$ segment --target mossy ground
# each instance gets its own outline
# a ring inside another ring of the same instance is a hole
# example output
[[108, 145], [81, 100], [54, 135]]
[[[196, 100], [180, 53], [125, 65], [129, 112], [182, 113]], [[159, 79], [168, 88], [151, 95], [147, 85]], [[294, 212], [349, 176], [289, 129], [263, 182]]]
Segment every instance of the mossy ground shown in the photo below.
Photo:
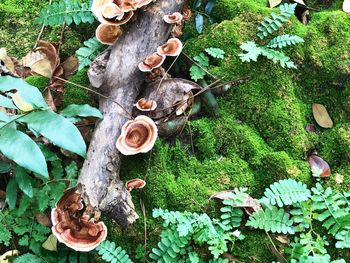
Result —
[[[248, 187], [251, 195], [259, 198], [266, 187], [274, 181], [291, 177], [312, 185], [311, 175], [306, 160], [308, 151], [317, 149], [320, 156], [330, 163], [332, 170], [332, 177], [325, 183], [339, 190], [350, 190], [349, 178], [350, 174], [350, 128], [349, 124], [350, 112], [350, 58], [349, 54], [350, 38], [350, 17], [341, 11], [341, 0], [333, 1], [330, 6], [320, 6], [324, 11], [311, 13], [309, 25], [303, 25], [294, 19], [282, 30], [287, 33], [299, 35], [305, 39], [305, 44], [286, 49], [286, 53], [299, 65], [297, 70], [284, 69], [263, 58], [255, 63], [242, 63], [237, 55], [241, 52], [239, 45], [248, 40], [256, 40], [256, 29], [261, 19], [271, 11], [266, 5], [266, 0], [218, 0], [214, 13], [217, 23], [206, 27], [203, 34], [190, 40], [186, 47], [186, 53], [194, 57], [208, 47], [217, 47], [223, 49], [226, 53], [225, 59], [217, 65], [210, 68], [211, 73], [226, 80], [250, 77], [250, 81], [237, 87], [232, 88], [226, 96], [218, 99], [220, 107], [220, 117], [214, 117], [209, 113], [204, 117], [190, 122], [191, 128], [186, 130], [181, 136], [181, 140], [169, 141], [159, 140], [151, 153], [132, 157], [124, 157], [120, 176], [124, 180], [146, 177], [147, 185], [143, 191], [133, 191], [133, 199], [138, 213], [141, 217], [133, 226], [123, 232], [111, 223], [109, 238], [115, 241], [133, 255], [142, 254], [143, 234], [144, 228], [140, 201], [144, 202], [146, 209], [148, 242], [147, 251], [157, 243], [161, 227], [160, 222], [152, 220], [151, 208], [158, 207], [174, 210], [205, 212], [217, 217], [218, 207], [207, 198], [215, 192], [241, 186]], [[263, 232], [244, 230], [246, 241], [236, 243], [233, 256], [242, 262], [272, 262], [273, 256], [269, 249], [269, 241]], [[326, 106], [335, 124], [332, 129], [323, 129], [317, 126], [317, 133], [307, 133], [305, 129], [306, 124], [313, 123], [311, 108], [312, 103], [320, 103]], [[31, 47], [39, 29], [37, 25], [29, 28], [23, 44], [12, 45], [11, 36], [1, 37], [0, 44], [7, 47], [11, 55], [23, 55], [25, 50]], [[1, 24], [10, 26], [13, 19], [29, 26], [28, 18], [20, 16], [17, 9], [9, 10], [0, 4], [0, 16], [9, 11], [12, 19], [6, 18]], [[84, 92], [77, 96], [73, 87], [67, 87], [66, 105], [79, 102], [74, 101], [78, 97], [84, 101], [89, 99]], [[75, 48], [82, 39], [78, 31], [72, 30], [72, 41], [76, 43], [68, 45]], [[86, 71], [77, 75], [74, 81], [86, 85]], [[36, 13], [44, 3], [36, 1], [40, 4], [25, 12], [31, 15]], [[43, 80], [32, 78], [31, 83], [39, 86], [46, 84]], [[0, 36], [13, 32], [1, 26]], [[14, 32], [15, 39], [20, 39], [23, 33]], [[8, 0], [4, 3], [12, 1], [19, 6], [20, 1]], [[193, 151], [189, 143], [192, 136]]]

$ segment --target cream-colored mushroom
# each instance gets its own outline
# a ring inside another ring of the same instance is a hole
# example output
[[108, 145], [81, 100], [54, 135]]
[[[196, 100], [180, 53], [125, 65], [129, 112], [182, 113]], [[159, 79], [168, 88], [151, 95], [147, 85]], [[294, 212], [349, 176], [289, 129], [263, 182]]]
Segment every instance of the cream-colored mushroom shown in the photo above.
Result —
[[97, 27], [96, 32], [96, 38], [102, 43], [107, 45], [111, 45], [122, 35], [122, 31], [120, 27], [116, 25], [111, 25], [101, 24]]
[[182, 52], [183, 46], [182, 42], [178, 39], [176, 38], [172, 38], [168, 40], [167, 43], [157, 48], [157, 52], [159, 55], [170, 56], [177, 56]]

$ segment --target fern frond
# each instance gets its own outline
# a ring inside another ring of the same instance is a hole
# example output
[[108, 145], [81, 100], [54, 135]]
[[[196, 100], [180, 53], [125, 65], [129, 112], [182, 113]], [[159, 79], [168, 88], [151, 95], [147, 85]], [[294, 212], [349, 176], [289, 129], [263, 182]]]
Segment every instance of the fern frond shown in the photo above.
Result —
[[120, 263], [132, 263], [132, 262], [125, 250], [124, 251], [121, 247], [117, 247], [115, 243], [107, 240], [103, 242], [96, 248], [96, 250], [100, 256], [101, 255], [103, 260], [107, 262]]
[[293, 206], [293, 209], [291, 209], [290, 214], [292, 215], [292, 219], [294, 223], [297, 223], [297, 226], [295, 227], [297, 232], [301, 232], [307, 230], [305, 229], [309, 229], [312, 224], [312, 215], [313, 211], [312, 206], [310, 201], [306, 201], [308, 202], [304, 202], [298, 203], [299, 204]]
[[265, 47], [261, 47], [261, 54], [271, 60], [275, 63], [279, 63], [283, 68], [292, 68], [296, 69], [297, 68], [292, 60], [282, 52], [271, 49]]
[[104, 46], [95, 38], [97, 37], [94, 37], [89, 39], [84, 42], [84, 46], [78, 49], [76, 52], [77, 57], [79, 61], [79, 70], [83, 69], [85, 67], [89, 66], [92, 62], [102, 50]]
[[151, 253], [150, 254], [150, 258], [151, 258], [157, 262], [176, 262], [176, 260], [181, 252], [183, 252], [185, 247], [188, 245], [190, 239], [187, 235], [187, 237], [181, 237], [178, 233], [177, 231], [172, 231], [171, 229], [167, 229], [161, 232], [161, 239], [157, 246], [157, 248], [153, 248]]
[[311, 198], [313, 202], [312, 206], [315, 212], [313, 217], [317, 220], [322, 222], [322, 226], [326, 228], [330, 234], [334, 236], [341, 230], [345, 229], [346, 230], [350, 230], [350, 209], [349, 204], [347, 198], [343, 194], [335, 192], [329, 187], [324, 189], [321, 184], [317, 183], [315, 187], [311, 189], [313, 194]]
[[254, 61], [256, 62], [259, 56], [262, 52], [262, 49], [253, 41], [248, 41], [242, 44], [241, 44], [240, 48], [245, 51], [247, 52], [245, 53], [238, 54], [242, 62], [247, 62]]
[[53, 3], [47, 7], [41, 10], [39, 17], [35, 21], [35, 23], [40, 24], [47, 26], [63, 25], [65, 23], [68, 25], [72, 24], [73, 22], [78, 25], [81, 23], [93, 23], [95, 19], [90, 9], [89, 4], [85, 3], [81, 3], [77, 0], [62, 0]]
[[274, 206], [273, 207], [265, 209], [265, 211], [261, 209], [253, 213], [246, 224], [246, 226], [250, 226], [254, 228], [260, 229], [274, 233], [294, 234], [296, 229], [292, 226], [293, 222], [290, 218], [288, 213], [285, 212], [282, 208], [280, 209]]
[[335, 236], [336, 241], [337, 239], [336, 245], [335, 243], [336, 248], [350, 248], [350, 229], [346, 229], [348, 230], [342, 230], [338, 232]]
[[230, 205], [225, 205], [227, 206], [224, 206], [220, 209], [221, 213], [221, 215], [222, 223], [227, 226], [231, 228], [235, 228], [240, 226], [241, 224], [243, 213], [242, 209], [236, 208]]
[[311, 193], [305, 184], [296, 181], [292, 179], [287, 179], [285, 180], [281, 180], [270, 185], [266, 190], [265, 188], [264, 197], [260, 199], [260, 202], [267, 205], [272, 205], [272, 206], [276, 205], [280, 207], [287, 205], [291, 205], [295, 203], [302, 202], [307, 200], [311, 197]]
[[281, 27], [282, 27], [284, 23], [288, 22], [290, 17], [294, 14], [295, 6], [296, 8], [297, 4], [286, 4], [288, 3], [280, 5], [280, 13], [278, 14], [273, 13], [272, 12], [271, 17], [267, 17], [261, 22], [259, 28], [258, 26], [259, 33], [258, 31], [257, 36], [263, 39], [269, 35], [270, 34], [276, 31]]
[[272, 48], [282, 48], [284, 47], [293, 45], [304, 42], [303, 38], [299, 37], [300, 36], [286, 34], [284, 35], [278, 36], [272, 39], [267, 45], [267, 47]]

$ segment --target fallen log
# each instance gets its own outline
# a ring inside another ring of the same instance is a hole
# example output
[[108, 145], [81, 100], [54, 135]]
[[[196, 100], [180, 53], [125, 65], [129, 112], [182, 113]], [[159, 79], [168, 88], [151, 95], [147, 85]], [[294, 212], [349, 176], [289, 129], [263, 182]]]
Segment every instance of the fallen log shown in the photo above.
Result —
[[138, 218], [130, 194], [126, 189], [119, 175], [121, 157], [115, 145], [123, 124], [132, 117], [126, 112], [131, 113], [136, 98], [146, 75], [138, 70], [138, 65], [146, 56], [155, 52], [159, 46], [167, 42], [172, 27], [163, 21], [163, 16], [181, 10], [186, 0], [158, 0], [138, 12], [136, 20], [129, 22], [124, 33], [112, 47], [94, 62], [89, 70], [89, 76], [91, 84], [98, 88], [100, 92], [110, 99], [99, 97], [99, 107], [104, 117], [97, 125], [88, 150], [87, 157], [78, 180], [78, 188], [82, 195], [86, 204], [90, 205], [97, 210], [105, 213], [122, 227], [126, 227]]

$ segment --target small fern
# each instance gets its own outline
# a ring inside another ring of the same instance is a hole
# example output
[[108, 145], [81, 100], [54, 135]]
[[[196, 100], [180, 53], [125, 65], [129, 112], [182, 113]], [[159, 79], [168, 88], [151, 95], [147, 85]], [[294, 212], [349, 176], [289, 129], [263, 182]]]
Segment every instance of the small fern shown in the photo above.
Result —
[[295, 228], [297, 232], [301, 232], [306, 230], [310, 228], [312, 224], [312, 217], [313, 211], [312, 206], [310, 201], [307, 201], [296, 204], [293, 209], [291, 209], [290, 213], [292, 217], [293, 222], [297, 224]]
[[272, 206], [276, 205], [282, 207], [286, 205], [290, 205], [308, 200], [312, 196], [310, 191], [305, 184], [296, 181], [292, 179], [287, 179], [285, 180], [281, 180], [270, 185], [266, 190], [265, 188], [264, 197], [260, 199], [260, 202], [266, 205], [272, 205]]
[[284, 35], [278, 36], [272, 39], [267, 45], [267, 47], [272, 48], [282, 48], [288, 46], [294, 45], [299, 43], [303, 43], [305, 41], [301, 37], [293, 35], [286, 34]]
[[62, 0], [53, 3], [41, 11], [38, 18], [35, 21], [35, 23], [40, 24], [47, 26], [63, 25], [65, 22], [68, 26], [74, 22], [77, 26], [81, 23], [93, 23], [95, 19], [90, 9], [89, 4], [83, 2], [83, 3], [77, 0]]
[[335, 236], [336, 241], [337, 239], [336, 245], [335, 243], [336, 248], [350, 248], [350, 230], [348, 229], [346, 230], [342, 230], [338, 232]]
[[293, 224], [293, 220], [291, 220], [289, 214], [282, 209], [278, 209], [277, 207], [273, 206], [264, 210], [261, 209], [253, 213], [246, 224], [246, 226], [250, 226], [254, 228], [260, 229], [274, 233], [294, 234], [296, 229], [292, 226]]
[[281, 27], [282, 27], [284, 23], [288, 22], [290, 17], [293, 15], [297, 4], [282, 4], [280, 7], [280, 14], [271, 13], [271, 18], [267, 17], [261, 22], [259, 28], [258, 26], [259, 33], [258, 31], [257, 35], [259, 38], [263, 39], [269, 35], [270, 34], [276, 31]]
[[107, 241], [102, 242], [96, 249], [96, 250], [100, 256], [101, 255], [103, 260], [107, 262], [120, 263], [132, 263], [132, 262], [125, 250], [124, 251], [121, 247], [117, 247], [115, 243], [107, 240]]
[[76, 52], [77, 57], [79, 61], [79, 70], [83, 69], [85, 67], [89, 66], [92, 62], [102, 50], [104, 46], [95, 38], [97, 37], [93, 37], [84, 42], [84, 46], [78, 49]]
[[[313, 209], [318, 213], [314, 213], [314, 218], [317, 220], [322, 222], [322, 226], [326, 228], [331, 235], [335, 236], [337, 235], [338, 239], [342, 241], [342, 232], [346, 235], [348, 231], [340, 231], [343, 230], [350, 230], [350, 210], [349, 203], [345, 195], [335, 192], [329, 187], [324, 189], [321, 184], [317, 183], [315, 187], [311, 189], [313, 194], [311, 198], [313, 202]], [[346, 240], [348, 239], [345, 237], [343, 238]]]

